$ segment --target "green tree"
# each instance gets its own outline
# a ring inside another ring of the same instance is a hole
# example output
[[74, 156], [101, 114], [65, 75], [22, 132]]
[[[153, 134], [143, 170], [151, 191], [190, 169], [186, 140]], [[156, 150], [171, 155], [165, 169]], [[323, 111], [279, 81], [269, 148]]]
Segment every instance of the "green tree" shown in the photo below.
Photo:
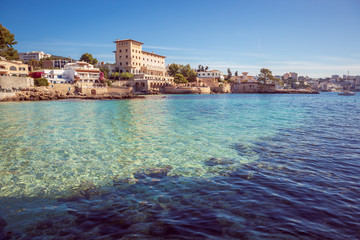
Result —
[[121, 79], [131, 79], [135, 76], [131, 73], [125, 72], [126, 73], [121, 73], [120, 75]]
[[174, 77], [174, 81], [176, 84], [183, 83], [188, 83], [188, 82], [184, 76], [182, 74], [178, 73], [177, 74], [176, 73]]
[[31, 59], [26, 63], [31, 66], [35, 69], [39, 69], [41, 66], [40, 61], [39, 61], [35, 59]]
[[230, 68], [228, 68], [227, 71], [228, 72], [227, 79], [230, 80], [232, 76], [232, 74]]
[[197, 75], [195, 71], [194, 70], [190, 70], [192, 71], [190, 72], [188, 77], [187, 78], [188, 81], [191, 82], [196, 82], [197, 80]]
[[80, 57], [80, 61], [84, 61], [90, 64], [91, 64], [95, 65], [98, 61], [97, 59], [92, 56], [92, 54], [86, 53], [84, 54]]
[[187, 65], [183, 66], [182, 64], [180, 67], [180, 74], [182, 74], [185, 78], [189, 77], [192, 71], [193, 71], [188, 63]]
[[281, 80], [277, 78], [276, 78], [272, 75], [272, 71], [268, 70], [270, 69], [262, 68], [259, 75], [258, 82], [262, 84], [275, 83], [277, 83], [281, 85], [283, 84]]
[[238, 76], [238, 71], [236, 71], [235, 74], [235, 76]]
[[104, 66], [100, 66], [99, 69], [100, 71], [104, 73], [104, 77], [107, 78], [109, 78], [110, 69], [109, 68]]
[[117, 72], [113, 72], [112, 74], [111, 72], [110, 79], [119, 80], [120, 74]]
[[38, 78], [34, 79], [34, 85], [37, 86], [48, 86], [49, 84], [48, 80], [45, 78]]
[[15, 40], [14, 34], [13, 34], [1, 24], [0, 25], [0, 56], [4, 57], [9, 60], [19, 60], [19, 56], [17, 52], [18, 51], [13, 48], [13, 45], [17, 44], [17, 42]]
[[179, 74], [180, 68], [181, 67], [177, 64], [174, 63], [170, 65], [168, 70], [168, 74], [171, 76], [175, 76], [178, 72]]

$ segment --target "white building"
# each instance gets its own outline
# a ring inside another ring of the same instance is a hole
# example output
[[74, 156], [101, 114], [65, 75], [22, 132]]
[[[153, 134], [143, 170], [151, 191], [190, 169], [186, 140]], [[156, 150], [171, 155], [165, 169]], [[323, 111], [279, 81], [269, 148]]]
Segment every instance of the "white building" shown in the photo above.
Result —
[[212, 70], [210, 71], [203, 71], [197, 72], [197, 77], [200, 78], [221, 78], [222, 76], [220, 71], [216, 70]]
[[49, 83], [71, 83], [72, 81], [66, 73], [65, 75], [65, 70], [63, 69], [44, 69], [43, 72], [43, 77], [47, 79]]
[[76, 81], [86, 83], [94, 83], [98, 80], [100, 75], [100, 71], [97, 67], [95, 69], [93, 65], [86, 62], [80, 61], [75, 62], [77, 63], [67, 63], [64, 67], [64, 78], [69, 79], [73, 82], [74, 81]]
[[98, 68], [94, 68], [91, 64], [81, 61], [74, 63], [69, 63], [65, 65], [63, 69], [44, 69], [41, 71], [41, 76], [47, 79], [49, 83], [71, 83], [78, 82], [79, 84], [86, 83], [85, 85], [97, 83], [100, 83], [99, 79], [100, 75], [100, 71]]
[[19, 54], [20, 59], [26, 62], [27, 61], [31, 60], [32, 59], [36, 59], [34, 60], [40, 61], [41, 59], [51, 57], [51, 55], [49, 54], [47, 54], [41, 51], [30, 51], [32, 52], [20, 53]]

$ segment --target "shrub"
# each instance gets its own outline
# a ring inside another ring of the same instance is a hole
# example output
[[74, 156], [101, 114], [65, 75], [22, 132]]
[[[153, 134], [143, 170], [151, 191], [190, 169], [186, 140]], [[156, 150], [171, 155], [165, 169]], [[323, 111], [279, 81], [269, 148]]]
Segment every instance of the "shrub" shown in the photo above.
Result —
[[112, 86], [112, 81], [108, 79], [107, 81], [106, 79], [106, 82], [108, 86]]
[[35, 86], [48, 86], [49, 84], [48, 80], [45, 78], [38, 78], [34, 79], [34, 82]]

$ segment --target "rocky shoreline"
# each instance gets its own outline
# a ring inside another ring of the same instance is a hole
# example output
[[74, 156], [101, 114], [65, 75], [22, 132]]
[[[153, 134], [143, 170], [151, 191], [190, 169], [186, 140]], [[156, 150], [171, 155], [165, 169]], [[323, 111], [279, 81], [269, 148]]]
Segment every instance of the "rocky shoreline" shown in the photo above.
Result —
[[104, 100], [128, 99], [144, 98], [144, 96], [139, 96], [131, 94], [120, 95], [112, 94], [100, 94], [96, 95], [76, 94], [71, 94], [69, 93], [65, 94], [60, 92], [34, 88], [29, 88], [15, 93], [13, 96], [5, 97], [2, 99], [0, 99], [0, 102], [4, 102], [33, 101], [49, 101], [56, 100], [71, 99]]

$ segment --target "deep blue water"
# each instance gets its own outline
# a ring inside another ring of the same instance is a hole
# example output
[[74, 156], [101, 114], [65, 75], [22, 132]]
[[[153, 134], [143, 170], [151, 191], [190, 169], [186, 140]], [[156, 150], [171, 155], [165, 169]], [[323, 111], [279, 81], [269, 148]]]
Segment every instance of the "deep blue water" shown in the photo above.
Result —
[[265, 95], [251, 94], [201, 95], [151, 96], [143, 100], [101, 101], [70, 101], [7, 103], [0, 103], [0, 239], [360, 239], [360, 94], [353, 96], [339, 96], [335, 93], [324, 93], [317, 95]]

